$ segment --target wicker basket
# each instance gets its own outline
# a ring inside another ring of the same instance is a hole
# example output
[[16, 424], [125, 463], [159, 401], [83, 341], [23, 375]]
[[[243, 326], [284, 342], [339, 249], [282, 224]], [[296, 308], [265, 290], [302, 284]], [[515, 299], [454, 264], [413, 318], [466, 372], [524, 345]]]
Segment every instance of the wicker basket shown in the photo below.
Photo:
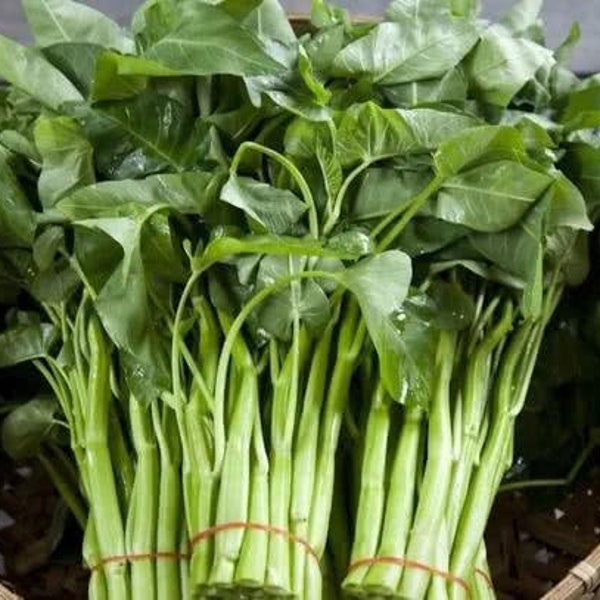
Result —
[[600, 598], [600, 546], [598, 546], [589, 556], [574, 567], [562, 581], [544, 596], [542, 600], [575, 600], [583, 598]]
[[21, 600], [20, 597], [13, 593], [11, 590], [4, 586], [0, 584], [0, 600]]

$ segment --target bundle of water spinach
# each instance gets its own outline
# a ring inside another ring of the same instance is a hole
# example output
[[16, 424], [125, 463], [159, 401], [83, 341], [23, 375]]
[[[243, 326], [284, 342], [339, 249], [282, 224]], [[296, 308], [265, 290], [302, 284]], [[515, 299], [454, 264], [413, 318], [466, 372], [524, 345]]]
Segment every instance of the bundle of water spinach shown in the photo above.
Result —
[[[91, 572], [91, 599], [283, 596], [314, 600], [342, 592], [412, 598], [488, 594], [483, 531], [494, 494], [511, 455], [513, 422], [523, 404], [544, 329], [565, 286], [585, 276], [588, 189], [565, 167], [565, 152], [593, 126], [593, 117], [573, 121], [574, 94], [590, 97], [596, 80], [581, 81], [564, 66], [577, 31], [554, 53], [543, 47], [538, 2], [519, 1], [501, 25], [480, 21], [476, 1], [395, 0], [381, 23], [357, 24], [342, 9], [314, 0], [310, 25], [295, 33], [277, 0], [149, 0], [139, 8], [128, 31], [88, 6], [69, 0], [22, 0], [36, 43], [30, 48], [0, 36], [0, 75], [10, 84], [0, 91], [0, 300], [7, 319], [0, 337], [0, 367], [31, 363], [46, 383], [40, 395], [22, 404], [3, 422], [3, 445], [15, 457], [37, 455], [85, 531], [83, 557]], [[355, 505], [351, 553], [333, 523], [347, 498]], [[352, 441], [352, 457], [337, 465], [340, 435]], [[347, 488], [338, 472], [357, 473]]]

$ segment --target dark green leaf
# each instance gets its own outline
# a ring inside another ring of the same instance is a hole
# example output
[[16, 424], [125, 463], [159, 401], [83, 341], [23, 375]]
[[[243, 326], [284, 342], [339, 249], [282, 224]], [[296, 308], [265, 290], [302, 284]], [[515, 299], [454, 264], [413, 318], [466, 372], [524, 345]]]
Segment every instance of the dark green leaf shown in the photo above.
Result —
[[7, 367], [37, 359], [46, 357], [55, 339], [55, 330], [53, 326], [48, 324], [32, 323], [30, 324], [18, 324], [0, 334], [0, 367]]
[[33, 246], [33, 257], [36, 264], [40, 270], [46, 270], [50, 268], [55, 259], [55, 256], [59, 249], [65, 249], [65, 239], [64, 230], [58, 226], [50, 226], [40, 235], [36, 239]]
[[412, 274], [410, 259], [404, 253], [397, 251], [390, 251], [364, 259], [355, 266], [337, 274], [340, 282], [354, 294], [361, 308], [370, 336], [377, 351], [380, 363], [381, 375], [390, 394], [395, 398], [399, 398], [401, 393], [402, 379], [400, 370], [401, 336], [396, 319], [401, 312], [402, 304], [408, 292]]
[[488, 232], [500, 231], [516, 224], [551, 184], [553, 179], [547, 175], [531, 170], [516, 162], [498, 161], [481, 166], [447, 179], [444, 183], [436, 199], [432, 201], [424, 213], [446, 221], [467, 226], [477, 231]]
[[416, 258], [422, 255], [436, 252], [468, 235], [471, 231], [466, 227], [429, 217], [418, 217], [410, 220], [410, 221], [398, 240], [398, 246], [410, 256]]
[[48, 61], [65, 75], [75, 86], [84, 97], [89, 97], [95, 81], [96, 66], [100, 56], [105, 52], [104, 48], [95, 44], [77, 43], [61, 43], [47, 47], [43, 49], [43, 54]]
[[260, 224], [268, 231], [278, 234], [285, 233], [301, 218], [308, 207], [294, 194], [288, 190], [282, 190], [250, 178], [231, 175], [221, 194], [222, 200], [242, 210], [249, 216]]
[[570, 181], [560, 172], [554, 182], [548, 190], [547, 194], [549, 202], [548, 225], [549, 229], [563, 227], [586, 231], [590, 231], [594, 228], [588, 216], [585, 201], [583, 197], [575, 185]]
[[[329, 302], [326, 295], [317, 283], [309, 279], [298, 284], [296, 289], [289, 288], [272, 296], [263, 303], [257, 312], [257, 325], [278, 339], [287, 340], [291, 338], [292, 328], [295, 318], [299, 319], [314, 331], [318, 331], [325, 326], [329, 318], [330, 311]], [[298, 257], [292, 259], [288, 257], [268, 256], [260, 261], [256, 278], [258, 289], [268, 286], [279, 279], [299, 271], [302, 263]]]
[[336, 144], [337, 155], [343, 166], [350, 166], [357, 163], [369, 163], [386, 157], [390, 157], [407, 153], [416, 147], [416, 141], [410, 128], [405, 121], [396, 110], [382, 109], [373, 102], [353, 106], [342, 115], [339, 123]]
[[366, 173], [362, 181], [351, 211], [352, 218], [358, 220], [366, 220], [384, 216], [391, 212], [409, 204], [411, 200], [431, 182], [433, 176], [429, 170], [403, 170], [388, 168], [370, 168]]
[[0, 148], [0, 247], [23, 246], [29, 246], [33, 240], [36, 225], [35, 216], [24, 192], [15, 174], [10, 165], [6, 154]]
[[42, 444], [50, 438], [53, 430], [56, 426], [55, 414], [59, 411], [55, 401], [50, 398], [40, 397], [29, 401], [13, 410], [4, 420], [2, 424], [2, 446], [5, 452], [14, 460], [19, 461], [34, 458], [40, 450]]

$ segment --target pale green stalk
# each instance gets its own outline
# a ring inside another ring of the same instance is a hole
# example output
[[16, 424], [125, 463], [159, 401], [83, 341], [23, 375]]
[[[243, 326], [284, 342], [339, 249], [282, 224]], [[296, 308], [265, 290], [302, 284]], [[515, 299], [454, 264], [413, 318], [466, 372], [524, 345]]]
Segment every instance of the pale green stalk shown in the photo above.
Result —
[[[404, 412], [404, 421], [400, 431], [399, 441], [393, 463], [380, 544], [376, 556], [403, 557], [406, 550], [406, 545], [412, 524], [417, 482], [417, 466], [420, 442], [422, 435], [424, 409], [416, 403], [409, 403]], [[377, 593], [392, 593], [397, 587], [403, 571], [397, 565], [381, 563], [371, 566], [363, 581], [364, 589]]]
[[[305, 392], [302, 412], [297, 430], [293, 453], [293, 468], [290, 517], [292, 533], [302, 539], [308, 539], [311, 502], [315, 483], [317, 450], [319, 437], [319, 424], [325, 392], [327, 375], [329, 369], [331, 342], [334, 327], [332, 322], [327, 328], [315, 348]], [[304, 598], [303, 594], [306, 562], [313, 560], [299, 544], [295, 544], [293, 550], [292, 589], [299, 598]]]
[[[181, 451], [175, 415], [171, 408], [163, 404], [162, 415], [158, 406], [155, 402], [152, 406], [152, 422], [159, 450], [160, 462], [160, 480], [159, 485], [156, 536], [156, 551], [160, 554], [171, 554], [173, 558], [158, 558], [156, 565], [156, 583], [157, 599], [182, 597], [181, 576], [181, 564], [189, 561], [182, 556], [188, 553], [187, 546], [184, 552], [180, 552], [180, 532], [184, 523], [182, 511], [183, 507], [182, 498], [180, 465], [181, 461]], [[175, 554], [181, 554], [180, 558], [174, 558]]]
[[[255, 410], [253, 437], [253, 445], [250, 496], [249, 522], [265, 524], [269, 522], [269, 464], [264, 442], [260, 412], [258, 405]], [[267, 532], [249, 529], [245, 534], [235, 576], [235, 583], [243, 588], [255, 589], [264, 586], [266, 581], [267, 559], [269, 544], [269, 536]]]
[[[365, 436], [362, 463], [360, 494], [351, 557], [351, 565], [357, 561], [375, 556], [379, 545], [384, 512], [386, 486], [385, 485], [388, 439], [390, 428], [390, 403], [380, 381], [373, 395]], [[368, 565], [355, 568], [346, 576], [343, 585], [345, 591], [353, 593], [362, 589], [364, 577], [369, 569]]]
[[[444, 511], [448, 497], [451, 477], [452, 449], [452, 440], [450, 406], [450, 384], [454, 363], [456, 336], [454, 332], [440, 331], [435, 363], [433, 367], [435, 380], [429, 410], [427, 460], [414, 521], [409, 538], [405, 559], [431, 565], [435, 559], [436, 543], [444, 516]], [[405, 598], [420, 599], [425, 595], [431, 576], [424, 571], [413, 569], [404, 569], [397, 593]]]
[[[134, 555], [143, 554], [151, 554], [155, 551], [158, 510], [159, 469], [158, 454], [154, 433], [150, 408], [143, 406], [132, 396], [129, 401], [131, 431], [137, 459], [135, 478], [127, 525], [128, 538], [127, 542], [128, 554]], [[152, 558], [146, 560], [132, 561], [130, 566], [131, 582], [131, 599], [136, 600], [152, 600], [156, 598], [156, 564]]]

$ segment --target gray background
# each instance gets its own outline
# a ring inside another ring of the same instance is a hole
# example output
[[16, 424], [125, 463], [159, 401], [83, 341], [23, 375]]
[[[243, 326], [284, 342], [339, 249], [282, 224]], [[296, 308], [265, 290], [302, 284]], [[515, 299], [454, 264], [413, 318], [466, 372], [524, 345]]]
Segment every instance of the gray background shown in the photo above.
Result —
[[[544, 10], [544, 18], [547, 28], [549, 45], [555, 46], [563, 39], [573, 21], [578, 21], [582, 29], [582, 39], [576, 53], [573, 64], [574, 68], [582, 72], [600, 72], [600, 0], [546, 0]], [[0, 32], [22, 41], [30, 41], [20, 4], [20, 0], [0, 0]], [[84, 0], [86, 4], [93, 6], [112, 16], [124, 24], [128, 23], [131, 14], [142, 0]], [[387, 0], [337, 0], [337, 4], [347, 6], [354, 14], [373, 15], [380, 15], [387, 4]], [[483, 0], [486, 16], [497, 17], [512, 4], [512, 0]], [[310, 0], [282, 0], [290, 12], [304, 13], [309, 10]]]

